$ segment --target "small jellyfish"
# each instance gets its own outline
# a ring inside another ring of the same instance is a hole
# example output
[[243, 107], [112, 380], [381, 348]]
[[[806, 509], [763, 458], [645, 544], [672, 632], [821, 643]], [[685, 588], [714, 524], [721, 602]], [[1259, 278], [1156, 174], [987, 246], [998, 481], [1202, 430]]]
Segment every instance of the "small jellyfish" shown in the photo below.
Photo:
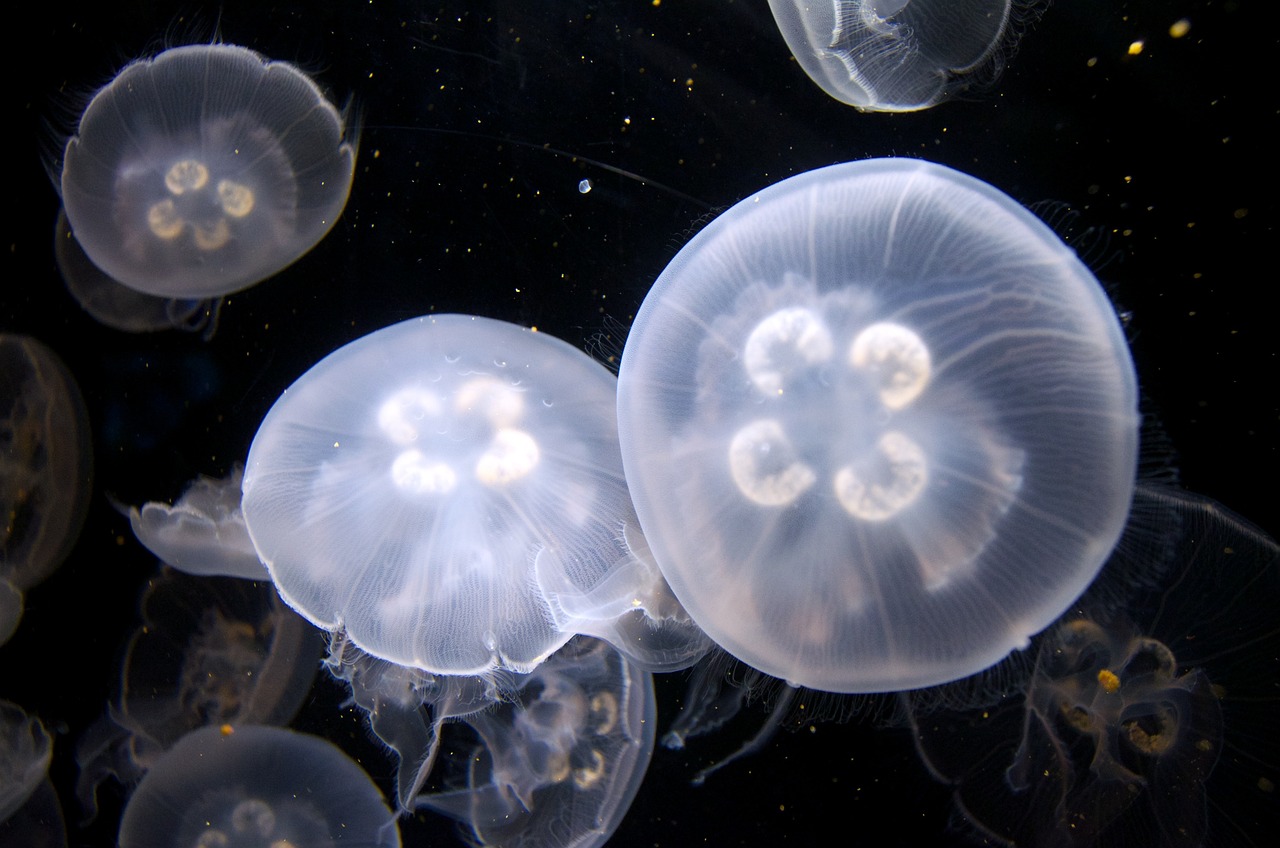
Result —
[[130, 798], [121, 821], [118, 842], [120, 848], [175, 848], [179, 846], [371, 846], [397, 848], [401, 843], [395, 819], [370, 777], [338, 748], [320, 738], [280, 728], [248, 725], [226, 725], [196, 729], [177, 742], [167, 755], [155, 764]]
[[602, 845], [612, 836], [630, 806], [646, 772], [654, 744], [656, 717], [652, 675], [637, 668], [607, 643], [585, 637], [571, 642], [531, 673], [514, 680], [515, 694], [492, 709], [473, 712], [449, 727], [470, 726], [481, 742], [470, 755], [455, 762], [466, 767], [466, 787], [418, 796], [417, 807], [444, 813], [459, 821], [478, 845], [527, 846], [569, 846], [585, 848]]
[[990, 666], [1056, 619], [1094, 578], [1121, 533], [1133, 491], [1138, 442], [1137, 381], [1120, 324], [1100, 285], [1066, 245], [1030, 213], [985, 183], [929, 162], [889, 159], [836, 165], [793, 177], [742, 201], [698, 234], [671, 262], [643, 301], [624, 349], [618, 384], [619, 431], [624, 465], [641, 528], [672, 591], [696, 624], [737, 659], [794, 685], [836, 692], [890, 692], [962, 678]]
[[87, 511], [92, 473], [92, 453], [87, 414], [76, 381], [56, 354], [41, 342], [22, 335], [0, 334], [0, 519], [0, 645], [7, 641], [19, 623], [23, 607], [23, 592], [44, 580], [68, 555], [76, 542]]
[[248, 534], [241, 509], [241, 487], [244, 467], [237, 462], [226, 478], [221, 480], [202, 476], [192, 482], [174, 506], [159, 502], [149, 502], [140, 508], [129, 508], [128, 513], [132, 529], [139, 541], [166, 564], [189, 574], [238, 577], [253, 580], [268, 580], [266, 569], [258, 558]]
[[1137, 498], [1173, 516], [1149, 542], [1121, 545], [1106, 569], [1136, 585], [1125, 607], [1117, 608], [1093, 586], [1068, 614], [1037, 638], [1035, 663], [1016, 694], [974, 710], [933, 709], [927, 692], [906, 698], [918, 749], [933, 777], [954, 786], [955, 812], [962, 829], [983, 845], [1127, 846], [1256, 845], [1272, 840], [1280, 821], [1274, 795], [1280, 776], [1280, 746], [1273, 728], [1280, 700], [1276, 690], [1280, 637], [1274, 614], [1280, 599], [1280, 546], [1214, 502], [1191, 493], [1140, 489]]
[[[500, 669], [527, 673], [579, 632], [625, 631], [614, 636], [617, 646], [652, 667], [673, 668], [690, 664], [708, 648], [705, 637], [677, 607], [657, 570], [639, 562], [638, 534], [617, 443], [616, 380], [605, 368], [559, 339], [502, 322], [462, 315], [437, 315], [405, 321], [363, 337], [330, 354], [290, 386], [264, 418], [250, 450], [243, 481], [243, 515], [254, 545], [282, 597], [310, 621], [329, 632], [342, 630], [359, 649], [395, 664], [440, 674], [481, 675]], [[675, 639], [644, 639], [667, 622], [680, 633]]]
[[52, 738], [39, 719], [28, 716], [22, 707], [0, 698], [0, 823], [4, 823], [28, 801], [46, 776], [52, 757]]
[[773, 15], [792, 53], [810, 78], [833, 98], [866, 111], [904, 112], [929, 108], [963, 86], [974, 73], [993, 64], [1004, 41], [1010, 37], [1010, 13], [1015, 0], [828, 0], [816, 3], [805, 0], [769, 0]]
[[228, 723], [283, 725], [291, 721], [307, 697], [319, 666], [323, 642], [313, 627], [285, 606], [269, 582], [215, 577], [198, 577], [165, 568], [150, 582], [142, 600], [143, 623], [128, 640], [117, 697], [109, 704], [107, 714], [79, 739], [76, 751], [80, 772], [76, 791], [84, 808], [93, 814], [96, 787], [110, 775], [127, 784], [135, 783], [181, 736], [198, 727]]
[[108, 277], [142, 292], [168, 298], [207, 299], [244, 289], [280, 271], [306, 253], [330, 230], [345, 206], [353, 176], [355, 150], [341, 114], [310, 79], [291, 64], [269, 60], [246, 48], [217, 44], [179, 47], [131, 64], [93, 97], [65, 149], [61, 173], [61, 194], [71, 229], [82, 250]]

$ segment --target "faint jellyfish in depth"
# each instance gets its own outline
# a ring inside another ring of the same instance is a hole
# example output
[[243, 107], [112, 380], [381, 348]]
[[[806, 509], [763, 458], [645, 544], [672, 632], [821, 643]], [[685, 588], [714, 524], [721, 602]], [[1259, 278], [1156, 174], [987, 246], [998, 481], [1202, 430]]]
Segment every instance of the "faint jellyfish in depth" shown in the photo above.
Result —
[[626, 476], [644, 534], [674, 594], [696, 623], [737, 659], [789, 683], [833, 692], [887, 692], [933, 685], [973, 674], [997, 662], [1057, 618], [1097, 574], [1124, 527], [1134, 484], [1138, 439], [1137, 389], [1131, 358], [1113, 308], [1092, 274], [1046, 226], [1004, 194], [976, 179], [928, 162], [903, 159], [851, 162], [792, 177], [738, 203], [691, 240], [662, 273], [639, 310], [624, 351], [618, 385], [619, 432]]
[[201, 333], [205, 339], [211, 338], [216, 329], [222, 298], [169, 298], [147, 294], [117, 282], [92, 263], [77, 241], [68, 224], [64, 209], [60, 209], [55, 227], [55, 257], [59, 272], [70, 294], [89, 315], [101, 324], [126, 332], [142, 333], [175, 329]]
[[555, 338], [496, 320], [443, 314], [405, 321], [358, 339], [326, 357], [290, 386], [266, 416], [252, 444], [243, 479], [243, 515], [255, 547], [283, 598], [325, 631], [342, 631], [359, 649], [389, 662], [438, 674], [484, 675], [499, 669], [528, 673], [578, 632], [604, 636], [650, 669], [689, 666], [709, 644], [674, 601], [653, 562], [644, 558], [618, 451], [614, 376], [584, 353]]
[[1127, 607], [1118, 608], [1092, 588], [1069, 613], [1037, 638], [1036, 661], [1019, 693], [977, 710], [933, 710], [929, 692], [906, 696], [918, 750], [934, 777], [955, 787], [955, 814], [960, 826], [980, 844], [1090, 846], [1254, 845], [1270, 841], [1280, 823], [1274, 792], [1280, 779], [1280, 740], [1273, 725], [1280, 706], [1280, 631], [1274, 617], [1280, 598], [1280, 549], [1272, 539], [1212, 501], [1181, 491], [1138, 490], [1140, 497], [1171, 514], [1151, 543], [1121, 544], [1106, 574], [1124, 575], [1135, 586]]
[[401, 843], [395, 819], [370, 777], [338, 748], [320, 738], [280, 728], [246, 725], [198, 728], [185, 736], [150, 770], [131, 797], [122, 817], [118, 842], [120, 848], [175, 848], [179, 846], [373, 846], [395, 848]]
[[342, 115], [307, 76], [289, 63], [270, 60], [243, 47], [217, 44], [170, 48], [152, 59], [133, 62], [93, 97], [66, 147], [61, 169], [61, 195], [74, 237], [92, 262], [114, 281], [159, 297], [197, 299], [215, 297], [244, 289], [282, 270], [307, 252], [330, 230], [345, 206], [353, 176], [355, 147]]
[[792, 53], [808, 76], [833, 98], [866, 111], [902, 112], [929, 108], [970, 83], [975, 75], [994, 77], [1007, 43], [1016, 33], [1009, 23], [1015, 0], [832, 0], [816, 3], [805, 0], [769, 0], [773, 15]]
[[572, 641], [531, 673], [514, 679], [515, 693], [492, 709], [473, 712], [447, 728], [471, 727], [480, 742], [468, 758], [457, 758], [452, 764], [466, 768], [466, 787], [418, 796], [417, 806], [450, 815], [480, 845], [574, 846], [585, 848], [603, 845], [615, 832], [641, 785], [653, 750], [656, 719], [652, 674], [641, 670], [604, 641], [584, 637]]
[[236, 462], [231, 472], [222, 480], [201, 475], [190, 483], [180, 499], [172, 506], [162, 502], [149, 502], [140, 508], [129, 508], [128, 514], [135, 537], [165, 564], [184, 572], [195, 575], [238, 577], [251, 580], [270, 580], [269, 575], [257, 555], [247, 531], [241, 510], [241, 489], [243, 466]]
[[65, 827], [60, 803], [47, 775], [52, 755], [52, 737], [38, 718], [28, 716], [21, 707], [0, 698], [0, 844], [38, 848], [59, 848], [66, 845]]
[[22, 617], [23, 592], [44, 580], [59, 566], [74, 547], [87, 511], [92, 474], [92, 453], [87, 414], [76, 381], [56, 354], [41, 342], [23, 335], [0, 334], [0, 518], [4, 519], [0, 539], [0, 645], [9, 639]]
[[323, 642], [312, 627], [284, 605], [269, 582], [213, 577], [198, 577], [165, 568], [150, 582], [142, 600], [143, 623], [129, 639], [121, 672], [119, 693], [108, 706], [108, 713], [80, 737], [76, 757], [81, 770], [76, 792], [90, 816], [95, 808], [94, 794], [99, 784], [111, 775], [128, 785], [137, 781], [183, 735], [196, 728], [227, 723], [286, 725], [303, 705], [320, 664]]

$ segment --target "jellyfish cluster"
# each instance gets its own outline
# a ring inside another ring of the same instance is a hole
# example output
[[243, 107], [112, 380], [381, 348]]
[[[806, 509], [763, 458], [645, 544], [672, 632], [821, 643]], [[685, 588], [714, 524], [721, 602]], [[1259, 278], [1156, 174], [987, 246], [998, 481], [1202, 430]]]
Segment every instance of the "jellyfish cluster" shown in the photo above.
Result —
[[[1268, 727], [1280, 687], [1280, 546], [1241, 516], [1179, 486], [1162, 428], [1148, 415], [1125, 313], [1083, 246], [1058, 219], [942, 156], [846, 154], [769, 171], [721, 207], [676, 229], [651, 269], [622, 284], [633, 300], [628, 321], [587, 346], [527, 306], [524, 288], [550, 273], [572, 297], [584, 283], [536, 264], [472, 297], [484, 279], [423, 277], [414, 300], [366, 316], [339, 307], [335, 327], [308, 326], [314, 303], [384, 301], [365, 233], [393, 228], [354, 200], [413, 128], [399, 87], [369, 110], [331, 94], [332, 73], [217, 40], [163, 48], [128, 64], [84, 101], [48, 159], [58, 202], [52, 260], [86, 318], [190, 365], [190, 397], [153, 397], [149, 373], [174, 364], [147, 357], [127, 390], [106, 393], [29, 334], [0, 332], [0, 494], [6, 516], [0, 572], [0, 648], [30, 645], [25, 611], [76, 548], [94, 497], [105, 507], [85, 530], [127, 552], [144, 585], [93, 721], [69, 734], [0, 692], [0, 843], [67, 845], [65, 817], [129, 846], [436, 844], [587, 848], [625, 841], [629, 811], [652, 808], [653, 773], [720, 737], [729, 752], [701, 771], [681, 762], [679, 785], [766, 778], [745, 766], [780, 730], [862, 720], [905, 741], [918, 778], [946, 798], [952, 844], [1075, 846], [1256, 844], [1280, 770], [1280, 745]], [[983, 95], [1041, 4], [991, 0], [770, 0], [773, 21], [801, 70], [861, 122]], [[690, 200], [684, 189], [578, 153], [498, 138], [499, 146], [575, 166], [564, 193], [495, 173], [473, 190], [514, 264], [549, 248], [486, 204], [507, 191], [573, 246], [598, 222], [555, 212], [555, 203], [615, 203], [624, 217], [644, 214], [618, 184]], [[460, 13], [414, 41], [442, 62], [480, 62], [492, 87], [541, 69], [500, 52], [482, 62], [447, 39], [476, 20]], [[164, 465], [181, 492], [94, 477], [94, 453]], [[202, 433], [215, 449], [180, 429], [221, 379], [239, 390]], [[418, 161], [386, 203], [462, 177], [437, 163]], [[378, 251], [413, 254], [436, 236], [428, 221], [400, 221]], [[495, 141], [483, 123], [417, 131], [471, 146]], [[770, 715], [741, 743], [740, 710], [760, 700]], [[140, 426], [128, 411], [150, 397], [173, 414]], [[676, 64], [656, 40], [639, 53], [661, 76]], [[216, 368], [201, 356], [230, 335], [238, 360]], [[169, 454], [147, 450], [144, 430], [168, 427]], [[479, 240], [446, 248], [452, 262], [496, 247]], [[261, 308], [278, 288], [295, 300], [281, 313]], [[74, 791], [56, 793], [51, 776], [74, 770]], [[646, 122], [629, 114], [622, 125], [643, 145]], [[683, 90], [696, 98], [701, 70], [693, 64]], [[682, 843], [680, 816], [671, 813], [667, 841]], [[441, 115], [453, 92], [443, 81], [434, 90]]]

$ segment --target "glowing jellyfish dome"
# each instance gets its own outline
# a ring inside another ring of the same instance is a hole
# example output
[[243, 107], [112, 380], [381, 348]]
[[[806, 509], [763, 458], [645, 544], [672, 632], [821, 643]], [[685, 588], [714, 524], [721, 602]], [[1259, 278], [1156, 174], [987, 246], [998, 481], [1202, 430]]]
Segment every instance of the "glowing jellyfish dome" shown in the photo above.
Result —
[[928, 162], [884, 158], [838, 165], [794, 176], [741, 201], [691, 240], [660, 275], [636, 316], [619, 372], [619, 428], [626, 474], [643, 531], [675, 595], [708, 635], [744, 662], [792, 683], [837, 692], [893, 691], [928, 686], [971, 675], [993, 664], [1057, 618], [1094, 578], [1125, 526], [1134, 484], [1138, 442], [1137, 384], [1128, 348], [1113, 307], [1092, 274], [1051, 230], [1010, 198], [977, 179]]
[[92, 98], [65, 150], [60, 187], [72, 232], [90, 261], [113, 279], [141, 292], [171, 298], [202, 298], [230, 293], [251, 286], [291, 264], [315, 245], [332, 227], [346, 204], [353, 178], [355, 147], [347, 138], [343, 117], [311, 79], [289, 63], [271, 61], [241, 46], [214, 44], [172, 48], [152, 59], [132, 63]]
[[[505, 322], [463, 315], [438, 315], [413, 319], [376, 331], [333, 352], [296, 381], [272, 407], [254, 439], [243, 476], [243, 516], [254, 546], [282, 597], [316, 626], [345, 633], [361, 650], [392, 663], [439, 674], [480, 675], [498, 669], [528, 673], [576, 634], [594, 629], [576, 616], [621, 619], [662, 604], [666, 588], [655, 566], [646, 587], [643, 564], [627, 546], [639, 531], [622, 473], [616, 426], [616, 379], [590, 357], [558, 339]], [[664, 666], [667, 659], [649, 656], [644, 640], [620, 639], [628, 653], [640, 652], [651, 666]], [[693, 627], [682, 658], [706, 651], [701, 632]]]

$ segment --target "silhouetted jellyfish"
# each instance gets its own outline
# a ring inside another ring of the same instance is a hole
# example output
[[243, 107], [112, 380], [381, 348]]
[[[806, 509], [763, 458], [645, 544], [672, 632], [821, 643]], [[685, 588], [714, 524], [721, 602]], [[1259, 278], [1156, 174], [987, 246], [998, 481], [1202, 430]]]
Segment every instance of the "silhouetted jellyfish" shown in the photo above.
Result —
[[25, 804], [45, 778], [52, 756], [52, 738], [39, 719], [29, 716], [20, 706], [0, 698], [0, 823], [5, 822]]
[[65, 827], [60, 803], [47, 775], [52, 755], [52, 737], [38, 718], [32, 717], [16, 704], [0, 698], [0, 845], [28, 848], [63, 848], [66, 844]]
[[241, 510], [241, 487], [244, 467], [237, 462], [226, 478], [221, 480], [202, 475], [192, 482], [174, 506], [154, 501], [127, 511], [136, 538], [167, 565], [194, 575], [239, 577], [251, 580], [267, 580], [269, 576], [257, 555], [247, 531]]
[[570, 846], [581, 848], [603, 845], [618, 827], [642, 782], [653, 750], [656, 721], [652, 674], [642, 671], [605, 642], [585, 637], [572, 641], [531, 673], [515, 679], [515, 692], [494, 709], [474, 712], [449, 727], [465, 724], [474, 730], [481, 743], [467, 759], [466, 787], [418, 796], [417, 807], [435, 810], [459, 820], [480, 845], [525, 846]]
[[990, 65], [1008, 34], [1012, 0], [779, 0], [769, 0], [774, 17], [795, 58], [811, 79], [833, 98], [866, 111], [912, 111], [931, 107], [965, 84], [968, 76]]
[[640, 540], [618, 453], [614, 376], [587, 355], [557, 339], [503, 322], [458, 314], [412, 319], [372, 333], [330, 354], [290, 386], [266, 416], [251, 446], [243, 482], [243, 514], [253, 543], [283, 598], [319, 628], [343, 632], [359, 649], [392, 663], [438, 674], [484, 675], [497, 669], [529, 672], [579, 632], [605, 636], [649, 668], [684, 668], [704, 653], [709, 643], [671, 596]]
[[61, 276], [70, 294], [90, 316], [100, 323], [118, 330], [138, 333], [177, 329], [193, 332], [201, 332], [207, 340], [215, 332], [222, 299], [168, 298], [147, 294], [117, 282], [92, 263], [69, 228], [64, 209], [60, 208], [55, 227], [55, 259]]
[[129, 801], [122, 818], [118, 842], [120, 848], [174, 848], [178, 846], [374, 846], [392, 848], [401, 844], [396, 820], [368, 775], [338, 748], [320, 738], [280, 728], [244, 725], [195, 729], [181, 740], [150, 770]]
[[0, 517], [4, 518], [0, 534], [0, 645], [9, 639], [22, 616], [22, 593], [45, 579], [68, 555], [76, 541], [87, 510], [92, 472], [92, 454], [86, 410], [75, 380], [57, 355], [41, 342], [23, 335], [0, 334]]
[[172, 48], [151, 59], [133, 62], [92, 98], [65, 150], [61, 173], [61, 195], [74, 236], [92, 262], [113, 279], [145, 293], [172, 298], [209, 298], [241, 290], [283, 269], [311, 249], [332, 227], [345, 206], [353, 175], [355, 152], [341, 114], [306, 75], [290, 64], [271, 60], [243, 47], [215, 44]]
[[918, 748], [933, 776], [955, 787], [956, 823], [978, 844], [1068, 846], [1239, 846], [1265, 844], [1280, 826], [1275, 790], [1280, 778], [1280, 751], [1273, 728], [1280, 703], [1280, 630], [1274, 613], [1280, 603], [1280, 549], [1274, 541], [1212, 501], [1183, 491], [1140, 491], [1140, 496], [1161, 504], [1174, 516], [1158, 545], [1121, 545], [1106, 571], [1141, 582], [1123, 609], [1099, 599], [1093, 587], [1060, 621], [1037, 638], [1036, 663], [1020, 692], [992, 705], [970, 710], [930, 710], [928, 692], [907, 698]]
[[76, 751], [81, 773], [76, 787], [81, 803], [92, 814], [96, 787], [110, 775], [127, 784], [136, 782], [181, 736], [199, 727], [229, 723], [284, 725], [291, 721], [305, 700], [320, 664], [323, 641], [310, 625], [285, 606], [269, 582], [194, 576], [167, 569], [151, 580], [142, 600], [143, 623], [128, 640], [118, 693], [105, 716], [80, 738]]
[[1092, 580], [1120, 536], [1134, 487], [1139, 423], [1135, 374], [1118, 319], [1100, 286], [1071, 250], [1031, 214], [988, 184], [929, 162], [889, 159], [836, 165], [793, 177], [743, 200], [695, 236], [670, 263], [643, 301], [624, 350], [618, 385], [619, 432], [626, 475], [643, 531], [676, 598], [713, 640], [747, 664], [795, 685], [836, 692], [894, 692], [965, 677], [992, 665], [1056, 619]]

